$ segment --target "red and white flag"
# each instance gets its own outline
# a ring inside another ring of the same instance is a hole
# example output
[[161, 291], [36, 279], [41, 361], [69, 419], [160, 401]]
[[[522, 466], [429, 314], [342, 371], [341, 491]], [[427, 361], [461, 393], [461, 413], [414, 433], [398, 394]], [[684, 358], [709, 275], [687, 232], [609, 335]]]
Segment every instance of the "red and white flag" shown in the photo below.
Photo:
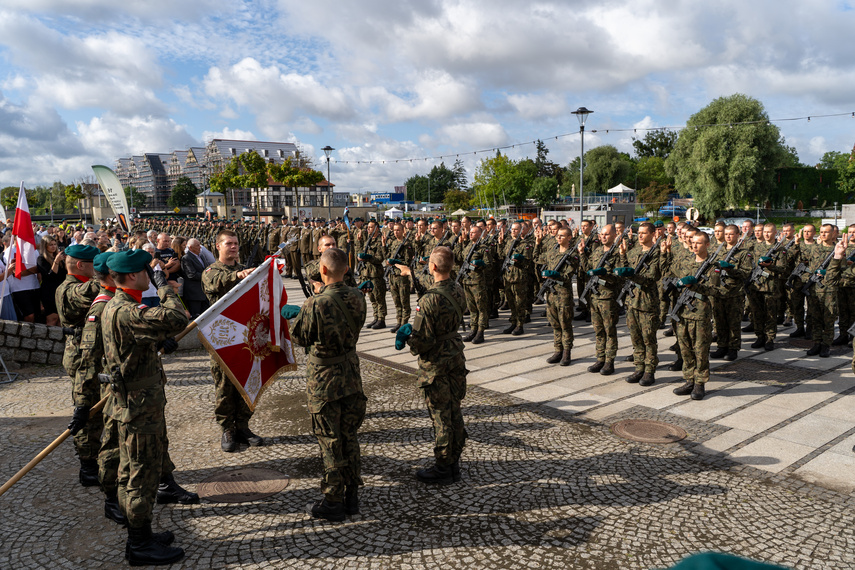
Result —
[[13, 226], [13, 236], [15, 240], [15, 277], [20, 280], [22, 271], [35, 267], [37, 262], [37, 257], [35, 239], [31, 218], [26, 197], [26, 191], [22, 180], [20, 188]]
[[287, 321], [281, 315], [281, 306], [287, 303], [287, 296], [280, 273], [284, 260], [270, 257], [250, 275], [195, 320], [201, 342], [223, 369], [243, 397], [250, 409], [254, 410], [263, 391], [279, 376], [297, 368]]

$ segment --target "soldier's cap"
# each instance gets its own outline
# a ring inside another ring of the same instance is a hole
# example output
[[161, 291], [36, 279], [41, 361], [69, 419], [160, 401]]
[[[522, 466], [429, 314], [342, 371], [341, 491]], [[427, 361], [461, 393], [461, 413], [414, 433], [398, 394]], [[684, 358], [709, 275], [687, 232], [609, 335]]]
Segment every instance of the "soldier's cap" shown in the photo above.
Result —
[[[290, 219], [292, 219], [292, 221], [299, 221], [299, 217], [298, 216], [294, 216]], [[284, 220], [284, 217], [283, 218]]]
[[98, 248], [93, 246], [79, 245], [73, 245], [66, 248], [65, 251], [66, 255], [73, 258], [85, 261], [91, 261], [101, 252]]
[[106, 251], [108, 252], [98, 253], [93, 260], [93, 265], [96, 272], [104, 274], [108, 274], [108, 269], [107, 262], [116, 252]]
[[654, 224], [653, 223], [654, 227], [664, 227], [664, 223], [661, 221], [657, 220]]
[[355, 217], [353, 221], [356, 222], [362, 222], [364, 221], [363, 218], [359, 217]]
[[151, 262], [152, 256], [144, 250], [140, 249], [138, 250], [129, 250], [120, 252], [116, 252], [107, 260], [107, 267], [111, 270], [121, 274], [126, 274], [135, 273], [144, 270], [147, 265]]

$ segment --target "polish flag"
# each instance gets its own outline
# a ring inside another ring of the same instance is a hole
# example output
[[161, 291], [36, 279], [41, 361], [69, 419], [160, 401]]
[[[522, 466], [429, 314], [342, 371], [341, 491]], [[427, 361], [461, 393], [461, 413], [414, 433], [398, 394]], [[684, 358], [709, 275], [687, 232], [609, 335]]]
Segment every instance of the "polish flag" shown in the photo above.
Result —
[[32, 268], [36, 266], [37, 259], [35, 239], [23, 181], [22, 180], [20, 188], [13, 226], [13, 236], [15, 240], [15, 277], [20, 280], [22, 271]]

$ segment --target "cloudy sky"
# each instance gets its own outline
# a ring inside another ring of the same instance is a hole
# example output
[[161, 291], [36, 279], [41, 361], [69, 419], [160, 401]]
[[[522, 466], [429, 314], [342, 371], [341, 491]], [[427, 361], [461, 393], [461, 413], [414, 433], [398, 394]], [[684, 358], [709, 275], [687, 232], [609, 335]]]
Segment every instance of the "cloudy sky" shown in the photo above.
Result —
[[530, 140], [544, 139], [553, 161], [566, 165], [579, 151], [578, 122], [569, 112], [583, 105], [595, 111], [587, 123], [586, 148], [608, 143], [630, 152], [632, 133], [615, 129], [678, 126], [714, 98], [740, 92], [761, 100], [771, 119], [814, 118], [778, 123], [788, 144], [795, 147], [803, 163], [814, 163], [828, 150], [849, 151], [855, 143], [855, 117], [817, 117], [855, 111], [855, 62], [851, 32], [855, 29], [855, 5], [849, 1], [776, 1], [608, 0], [596, 3], [573, 0], [369, 0], [338, 2], [212, 0], [121, 2], [113, 0], [4, 0], [0, 6], [0, 186], [68, 182], [91, 176], [90, 164], [114, 165], [117, 158], [145, 152], [165, 152], [200, 145], [213, 137], [298, 142], [311, 156], [322, 157], [321, 147], [334, 146], [331, 179], [340, 191], [386, 191], [439, 163], [440, 154], [450, 166], [459, 153], [471, 176], [484, 150], [512, 144], [511, 157], [535, 156]]

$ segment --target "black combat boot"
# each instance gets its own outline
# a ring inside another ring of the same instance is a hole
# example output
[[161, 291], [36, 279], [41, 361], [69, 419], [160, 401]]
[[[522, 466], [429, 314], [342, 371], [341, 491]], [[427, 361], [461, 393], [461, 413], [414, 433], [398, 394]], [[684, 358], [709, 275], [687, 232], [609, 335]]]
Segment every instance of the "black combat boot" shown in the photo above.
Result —
[[513, 330], [512, 335], [515, 336], [519, 336], [525, 333], [522, 325], [520, 324]]
[[235, 440], [239, 443], [244, 443], [252, 447], [259, 447], [264, 445], [264, 439], [261, 437], [255, 434], [247, 427], [245, 428], [235, 428]]
[[773, 340], [767, 340], [764, 346], [764, 350], [766, 351], [770, 351], [774, 350], [775, 346]]
[[615, 370], [613, 360], [607, 360], [604, 365], [600, 371], [600, 375], [609, 375], [613, 374]]
[[119, 505], [117, 496], [114, 492], [114, 494], [106, 496], [105, 501], [105, 517], [113, 521], [122, 526], [127, 526], [127, 520]]
[[583, 311], [578, 315], [573, 318], [574, 321], [586, 321], [591, 318], [590, 317], [590, 312], [586, 311]]
[[[531, 315], [529, 314], [528, 313], [525, 317], [523, 322], [526, 324], [532, 323], [531, 322]], [[545, 314], [544, 315], [545, 317]]]
[[795, 328], [797, 329], [788, 335], [792, 338], [801, 338], [805, 337], [805, 330], [803, 326], [798, 326], [800, 327]]
[[695, 384], [691, 392], [691, 400], [700, 400], [704, 399], [705, 395], [705, 383], [695, 383]]
[[311, 504], [307, 505], [307, 511], [313, 518], [320, 518], [335, 522], [340, 522], [344, 520], [346, 516], [345, 506], [343, 502], [330, 502], [326, 498]]
[[420, 470], [415, 473], [418, 480], [425, 484], [448, 485], [454, 483], [453, 469], [451, 465], [444, 466], [437, 464], [429, 468]]
[[725, 357], [728, 352], [728, 348], [726, 347], [718, 347], [717, 350], [710, 354], [710, 358], [719, 359]]
[[848, 344], [849, 339], [847, 333], [842, 333], [835, 339], [834, 339], [831, 345], [834, 346], [844, 346]]
[[749, 332], [754, 332], [755, 330], [753, 323], [749, 323], [748, 325], [742, 328], [742, 332], [751, 333]]
[[557, 363], [561, 360], [562, 356], [562, 352], [561, 351], [557, 351], [545, 361], [548, 362], [546, 363], [553, 364]]
[[162, 544], [154, 539], [150, 524], [139, 528], [128, 528], [127, 555], [130, 566], [155, 565], [164, 565], [173, 563], [182, 559], [185, 553], [183, 549]]
[[664, 336], [667, 337], [671, 337], [675, 335], [674, 331], [672, 327], [670, 327], [665, 331]]
[[562, 357], [560, 363], [561, 366], [568, 366], [571, 362], [571, 349], [564, 349], [562, 353]]
[[96, 459], [80, 459], [79, 481], [82, 486], [87, 487], [99, 486], [100, 482], [98, 476], [98, 464]]
[[225, 430], [222, 435], [221, 440], [221, 447], [222, 451], [229, 453], [236, 451], [237, 447], [237, 443], [235, 440], [235, 435], [234, 430]]
[[453, 482], [459, 482], [461, 479], [461, 475], [459, 459], [452, 464], [452, 470]]
[[594, 364], [588, 367], [588, 372], [596, 373], [601, 371], [605, 365], [605, 361], [603, 360], [599, 360], [601, 361], [598, 361]]
[[484, 331], [483, 329], [479, 329], [476, 334], [474, 338], [472, 340], [472, 344], [480, 344], [484, 342]]
[[642, 370], [636, 370], [634, 373], [625, 378], [626, 383], [638, 383], [645, 372]]
[[344, 507], [346, 515], [352, 515], [359, 514], [358, 485], [346, 486], [344, 501]]
[[627, 362], [634, 362], [634, 356], [633, 354], [629, 354], [624, 360]]
[[679, 357], [676, 361], [669, 366], [669, 370], [672, 371], [681, 371], [683, 366], [683, 359]]
[[645, 387], [653, 385], [655, 382], [655, 377], [654, 373], [649, 373], [645, 372], [642, 376], [639, 381], [639, 385]]
[[365, 326], [366, 329], [372, 329], [374, 326], [378, 321], [378, 320], [376, 317], [375, 319], [366, 325]]
[[823, 358], [827, 358], [830, 357], [830, 346], [825, 344], [822, 344], [820, 349], [819, 356]]
[[501, 331], [501, 334], [511, 334], [516, 328], [516, 324], [512, 323], [510, 325]]
[[395, 324], [397, 325], [390, 329], [390, 333], [394, 334], [395, 333], [398, 331], [401, 325], [402, 324]]
[[673, 392], [674, 394], [682, 396], [688, 395], [692, 393], [695, 387], [695, 383], [687, 380], [684, 384], [674, 389]]
[[[175, 538], [174, 534], [169, 530], [158, 533], [152, 533], [152, 538], [161, 545], [168, 546], [174, 542]], [[129, 545], [126, 541], [125, 558], [127, 561], [129, 558]]]
[[177, 503], [186, 505], [191, 504], [198, 504], [200, 501], [198, 494], [188, 491], [177, 484], [172, 474], [161, 476], [161, 481], [158, 487], [156, 500], [158, 504], [164, 504]]
[[759, 336], [758, 336], [756, 340], [750, 346], [755, 349], [762, 348], [763, 348], [766, 342], [766, 337], [763, 335]]
[[473, 327], [470, 328], [470, 333], [466, 336], [461, 339], [465, 342], [470, 342], [474, 339], [478, 332], [477, 328]]
[[733, 361], [737, 360], [738, 355], [738, 351], [734, 349], [730, 349], [724, 357], [724, 360], [729, 361]]
[[386, 327], [384, 319], [381, 319], [374, 323], [371, 328], [375, 330], [378, 330], [383, 329]]
[[822, 349], [822, 347], [821, 343], [815, 342], [811, 348], [807, 351], [806, 355], [809, 356], [814, 356], [819, 355]]

